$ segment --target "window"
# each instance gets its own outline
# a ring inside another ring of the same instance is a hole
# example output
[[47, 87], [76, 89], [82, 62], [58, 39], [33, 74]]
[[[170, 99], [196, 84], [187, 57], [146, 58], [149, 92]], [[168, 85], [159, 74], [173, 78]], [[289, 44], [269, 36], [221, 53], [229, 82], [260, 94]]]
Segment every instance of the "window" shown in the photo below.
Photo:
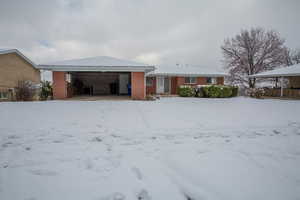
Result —
[[70, 73], [66, 73], [65, 77], [66, 81], [66, 82], [71, 83], [71, 74]]
[[8, 99], [8, 92], [0, 92], [0, 99]]
[[153, 77], [146, 77], [146, 86], [152, 86], [153, 85], [153, 81], [154, 81]]
[[185, 77], [185, 84], [196, 84], [196, 77]]
[[216, 84], [217, 82], [216, 78], [212, 77], [207, 77], [206, 81], [207, 79], [206, 83], [207, 81], [207, 84]]

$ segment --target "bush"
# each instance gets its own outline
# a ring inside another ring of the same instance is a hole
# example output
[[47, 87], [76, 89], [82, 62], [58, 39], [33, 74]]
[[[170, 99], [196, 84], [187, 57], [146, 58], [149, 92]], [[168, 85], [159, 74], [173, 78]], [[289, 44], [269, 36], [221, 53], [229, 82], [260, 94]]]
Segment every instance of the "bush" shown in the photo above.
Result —
[[52, 96], [52, 87], [50, 82], [48, 81], [43, 81], [42, 84], [42, 86], [40, 94], [40, 99], [43, 100], [47, 100], [49, 96]]
[[231, 97], [235, 97], [238, 96], [239, 88], [236, 86], [231, 86], [232, 92]]
[[220, 86], [220, 96], [218, 97], [223, 98], [227, 98], [232, 96], [232, 87], [230, 86]]
[[34, 100], [34, 98], [37, 92], [36, 93], [37, 89], [36, 86], [30, 81], [18, 81], [18, 86], [16, 88], [16, 99], [19, 101], [30, 101]]
[[179, 96], [184, 97], [191, 97], [195, 96], [195, 89], [190, 86], [183, 85], [178, 87], [178, 92]]
[[263, 95], [264, 97], [265, 91], [263, 88], [249, 88], [246, 92], [247, 95], [251, 97], [258, 98], [262, 98]]
[[233, 92], [232, 89], [234, 87], [229, 86], [219, 85], [210, 85], [208, 86], [203, 86], [204, 97], [213, 98], [226, 98], [231, 97]]

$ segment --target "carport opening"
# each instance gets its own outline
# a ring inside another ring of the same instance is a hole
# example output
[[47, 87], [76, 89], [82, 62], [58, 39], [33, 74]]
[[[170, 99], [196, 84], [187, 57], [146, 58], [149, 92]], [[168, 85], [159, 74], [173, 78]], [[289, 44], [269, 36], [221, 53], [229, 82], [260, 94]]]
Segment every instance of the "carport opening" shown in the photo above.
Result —
[[131, 72], [72, 72], [67, 75], [67, 79], [69, 83], [68, 92], [72, 94], [71, 96], [89, 96], [120, 95], [124, 95], [131, 96]]

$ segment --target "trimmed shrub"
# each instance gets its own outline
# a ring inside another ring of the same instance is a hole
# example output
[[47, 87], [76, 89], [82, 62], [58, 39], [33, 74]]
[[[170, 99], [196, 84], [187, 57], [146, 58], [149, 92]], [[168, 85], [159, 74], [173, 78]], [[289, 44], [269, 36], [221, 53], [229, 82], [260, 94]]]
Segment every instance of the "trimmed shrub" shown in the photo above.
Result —
[[221, 93], [221, 92], [220, 88], [214, 85], [209, 85], [211, 86], [207, 86], [203, 87], [204, 95], [206, 97], [212, 98], [216, 98], [220, 97]]
[[220, 88], [220, 96], [218, 97], [222, 98], [226, 98], [231, 97], [232, 93], [232, 87], [230, 86], [222, 86], [218, 87]]
[[202, 87], [203, 89], [204, 97], [213, 98], [227, 98], [232, 96], [233, 91], [231, 86], [217, 85], [207, 85]]
[[231, 86], [232, 92], [231, 97], [235, 97], [239, 95], [238, 94], [239, 88], [236, 86]]
[[195, 96], [195, 89], [190, 86], [184, 85], [180, 86], [178, 88], [178, 95], [182, 97], [191, 97]]

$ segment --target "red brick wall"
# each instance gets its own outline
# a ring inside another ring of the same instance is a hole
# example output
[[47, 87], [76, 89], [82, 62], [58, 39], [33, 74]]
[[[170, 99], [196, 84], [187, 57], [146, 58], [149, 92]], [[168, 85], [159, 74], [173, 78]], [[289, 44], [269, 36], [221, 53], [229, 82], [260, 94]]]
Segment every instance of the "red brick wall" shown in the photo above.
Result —
[[145, 73], [143, 72], [131, 72], [131, 91], [132, 99], [138, 100], [142, 100], [145, 99], [146, 95], [145, 75]]
[[171, 77], [171, 94], [177, 94], [177, 86], [178, 88], [177, 81], [177, 77]]
[[224, 85], [224, 77], [218, 77], [217, 80], [217, 84], [220, 85]]
[[67, 98], [67, 83], [65, 79], [65, 72], [63, 72], [53, 71], [53, 98], [56, 99], [63, 99]]
[[148, 77], [152, 79], [152, 85], [150, 86], [146, 86], [146, 94], [156, 94], [156, 77]]

